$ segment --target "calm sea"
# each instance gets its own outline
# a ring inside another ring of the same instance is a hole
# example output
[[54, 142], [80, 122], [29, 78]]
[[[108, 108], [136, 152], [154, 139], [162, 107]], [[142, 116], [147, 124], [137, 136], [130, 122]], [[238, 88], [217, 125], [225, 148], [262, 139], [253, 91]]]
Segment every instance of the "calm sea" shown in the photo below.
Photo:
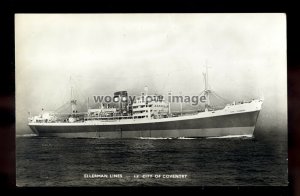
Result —
[[288, 169], [287, 138], [286, 134], [269, 131], [262, 134], [256, 134], [254, 138], [218, 138], [196, 139], [81, 139], [34, 137], [17, 136], [16, 142], [17, 186], [210, 186], [277, 185], [288, 185]]

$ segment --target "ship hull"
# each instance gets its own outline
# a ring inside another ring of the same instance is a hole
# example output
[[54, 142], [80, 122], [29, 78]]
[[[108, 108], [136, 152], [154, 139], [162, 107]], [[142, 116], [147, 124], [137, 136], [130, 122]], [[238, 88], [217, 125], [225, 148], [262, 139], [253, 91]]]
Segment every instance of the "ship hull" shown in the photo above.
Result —
[[125, 124], [120, 123], [116, 124], [76, 124], [55, 124], [47, 125], [29, 124], [29, 125], [33, 132], [41, 136], [75, 137], [94, 138], [168, 138], [191, 137], [212, 137], [233, 136], [237, 135], [246, 136], [252, 136], [254, 132], [259, 111], [253, 111], [249, 112], [230, 114], [218, 116], [205, 117], [205, 118], [196, 116], [193, 118], [177, 120], [170, 120], [155, 122], [129, 123]]

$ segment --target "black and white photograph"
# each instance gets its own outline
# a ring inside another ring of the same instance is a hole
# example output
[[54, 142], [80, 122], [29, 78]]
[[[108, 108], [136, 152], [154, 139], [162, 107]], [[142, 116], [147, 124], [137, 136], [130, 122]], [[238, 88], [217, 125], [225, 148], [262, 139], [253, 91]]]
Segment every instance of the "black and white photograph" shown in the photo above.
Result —
[[15, 17], [15, 51], [16, 183], [17, 187], [54, 187], [164, 186], [288, 186], [287, 69], [286, 15], [282, 13], [174, 13], [46, 14], [28, 14], [17, 13]]

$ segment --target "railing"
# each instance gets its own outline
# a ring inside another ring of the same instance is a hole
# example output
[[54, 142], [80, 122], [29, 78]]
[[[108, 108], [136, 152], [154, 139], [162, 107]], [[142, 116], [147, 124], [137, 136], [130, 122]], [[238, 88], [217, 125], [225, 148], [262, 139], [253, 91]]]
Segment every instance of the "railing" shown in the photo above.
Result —
[[129, 119], [133, 119], [133, 116], [118, 116], [102, 117], [94, 116], [90, 116], [88, 117], [84, 117], [84, 121], [91, 120], [114, 120]]

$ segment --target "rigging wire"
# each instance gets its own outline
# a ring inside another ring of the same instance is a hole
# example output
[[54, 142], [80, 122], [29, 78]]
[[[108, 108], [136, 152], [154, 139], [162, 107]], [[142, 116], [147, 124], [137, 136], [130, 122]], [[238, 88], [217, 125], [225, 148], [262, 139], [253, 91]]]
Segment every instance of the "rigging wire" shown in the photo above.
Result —
[[[174, 70], [170, 72], [167, 72], [167, 76], [166, 77], [164, 72], [149, 76], [150, 75], [144, 75], [136, 76], [136, 78], [140, 78], [140, 77], [144, 78], [163, 77], [165, 78], [164, 81], [162, 90], [165, 90], [168, 83], [169, 77], [174, 73], [179, 71], [186, 70], [187, 67], [192, 69], [188, 66], [184, 68]], [[82, 92], [77, 89], [79, 89], [77, 83], [75, 82], [79, 80], [73, 80], [71, 81], [71, 76], [70, 78], [70, 86], [73, 87], [73, 98], [75, 97], [82, 98], [82, 99], [84, 103], [82, 105], [82, 103], [78, 98], [77, 100], [77, 104], [84, 107], [86, 104], [86, 96], [83, 96]], [[210, 96], [210, 100], [216, 98], [210, 103], [211, 107], [215, 108], [217, 107], [215, 103], [219, 98], [223, 103], [230, 102], [228, 100], [218, 95], [218, 94], [211, 90], [208, 91], [208, 92]], [[71, 106], [69, 102], [67, 102], [55, 110], [56, 111], [61, 111], [66, 109], [71, 108]], [[102, 73], [102, 78], [106, 76], [110, 78], [111, 79], [116, 78], [120, 79], [120, 77], [119, 76], [115, 76], [115, 77], [110, 74], [108, 74]], [[97, 80], [96, 78], [86, 77], [81, 75], [79, 79], [90, 80]], [[206, 77], [207, 77], [205, 73], [202, 73], [204, 77], [203, 78], [204, 84], [206, 81]], [[204, 95], [202, 94], [206, 91], [204, 90], [200, 92], [199, 96]], [[210, 90], [210, 85], [206, 87]], [[77, 76], [72, 76], [72, 77], [76, 77]], [[72, 109], [68, 110], [71, 111], [71, 110]]]
[[218, 97], [226, 103], [226, 102], [228, 103], [232, 102], [230, 101], [229, 100], [224, 98], [219, 95], [214, 91], [212, 91], [213, 94]]

